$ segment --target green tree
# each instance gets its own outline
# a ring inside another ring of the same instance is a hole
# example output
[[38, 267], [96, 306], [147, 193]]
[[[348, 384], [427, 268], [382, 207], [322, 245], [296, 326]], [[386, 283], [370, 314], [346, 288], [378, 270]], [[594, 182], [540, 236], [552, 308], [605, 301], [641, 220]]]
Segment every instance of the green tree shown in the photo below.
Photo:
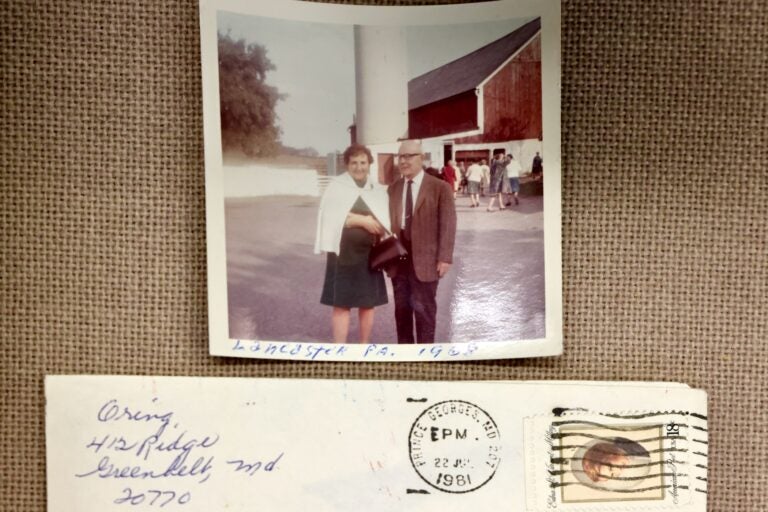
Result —
[[265, 83], [267, 71], [277, 69], [267, 56], [267, 49], [258, 44], [248, 44], [242, 39], [235, 41], [230, 35], [218, 32], [218, 49], [222, 150], [239, 150], [251, 157], [275, 155], [280, 147], [281, 129], [277, 126], [276, 103], [285, 97], [274, 87]]

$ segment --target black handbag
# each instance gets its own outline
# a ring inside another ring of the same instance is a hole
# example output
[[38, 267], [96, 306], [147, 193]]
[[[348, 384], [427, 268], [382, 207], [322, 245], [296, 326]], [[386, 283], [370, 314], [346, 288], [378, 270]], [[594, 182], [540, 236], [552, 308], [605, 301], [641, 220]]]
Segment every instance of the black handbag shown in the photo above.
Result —
[[369, 255], [369, 268], [376, 271], [384, 270], [396, 263], [403, 260], [408, 256], [408, 252], [400, 240], [393, 234], [387, 232], [388, 236], [379, 240], [371, 249]]

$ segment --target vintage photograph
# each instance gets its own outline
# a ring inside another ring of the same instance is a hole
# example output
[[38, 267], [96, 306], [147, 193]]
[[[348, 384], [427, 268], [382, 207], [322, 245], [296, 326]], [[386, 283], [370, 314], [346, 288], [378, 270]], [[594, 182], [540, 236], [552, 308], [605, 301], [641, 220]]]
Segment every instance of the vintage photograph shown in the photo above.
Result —
[[542, 66], [551, 65], [542, 58], [542, 16], [508, 9], [478, 21], [441, 16], [414, 25], [407, 8], [380, 8], [402, 14], [403, 22], [375, 24], [348, 15], [320, 21], [296, 8], [292, 17], [271, 10], [255, 13], [221, 7], [201, 14], [215, 17], [215, 41], [202, 40], [214, 44], [216, 70], [204, 69], [204, 78], [215, 79], [215, 104], [206, 92], [206, 158], [210, 267], [211, 324], [226, 335], [227, 346], [242, 348], [250, 341], [360, 345], [497, 344], [536, 340], [549, 341], [549, 353], [559, 353], [561, 304], [559, 247], [559, 125], [552, 144], [546, 144], [543, 109], [560, 103], [543, 95]]

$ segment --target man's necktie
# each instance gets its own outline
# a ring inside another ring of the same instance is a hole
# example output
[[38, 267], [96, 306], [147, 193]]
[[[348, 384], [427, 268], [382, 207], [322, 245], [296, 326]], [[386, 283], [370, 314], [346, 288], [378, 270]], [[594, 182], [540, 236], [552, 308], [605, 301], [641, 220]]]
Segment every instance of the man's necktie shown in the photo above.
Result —
[[413, 180], [408, 180], [407, 185], [405, 207], [405, 221], [404, 238], [410, 241], [411, 239], [411, 233], [413, 210], [413, 205], [412, 188]]

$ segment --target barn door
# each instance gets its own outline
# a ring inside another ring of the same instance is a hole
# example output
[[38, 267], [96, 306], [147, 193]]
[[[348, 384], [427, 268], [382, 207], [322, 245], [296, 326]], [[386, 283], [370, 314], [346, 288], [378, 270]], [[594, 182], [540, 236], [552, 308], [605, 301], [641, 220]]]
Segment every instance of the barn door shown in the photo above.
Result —
[[443, 151], [444, 158], [443, 159], [443, 166], [447, 165], [449, 161], [453, 159], [453, 148], [452, 144], [444, 144]]

